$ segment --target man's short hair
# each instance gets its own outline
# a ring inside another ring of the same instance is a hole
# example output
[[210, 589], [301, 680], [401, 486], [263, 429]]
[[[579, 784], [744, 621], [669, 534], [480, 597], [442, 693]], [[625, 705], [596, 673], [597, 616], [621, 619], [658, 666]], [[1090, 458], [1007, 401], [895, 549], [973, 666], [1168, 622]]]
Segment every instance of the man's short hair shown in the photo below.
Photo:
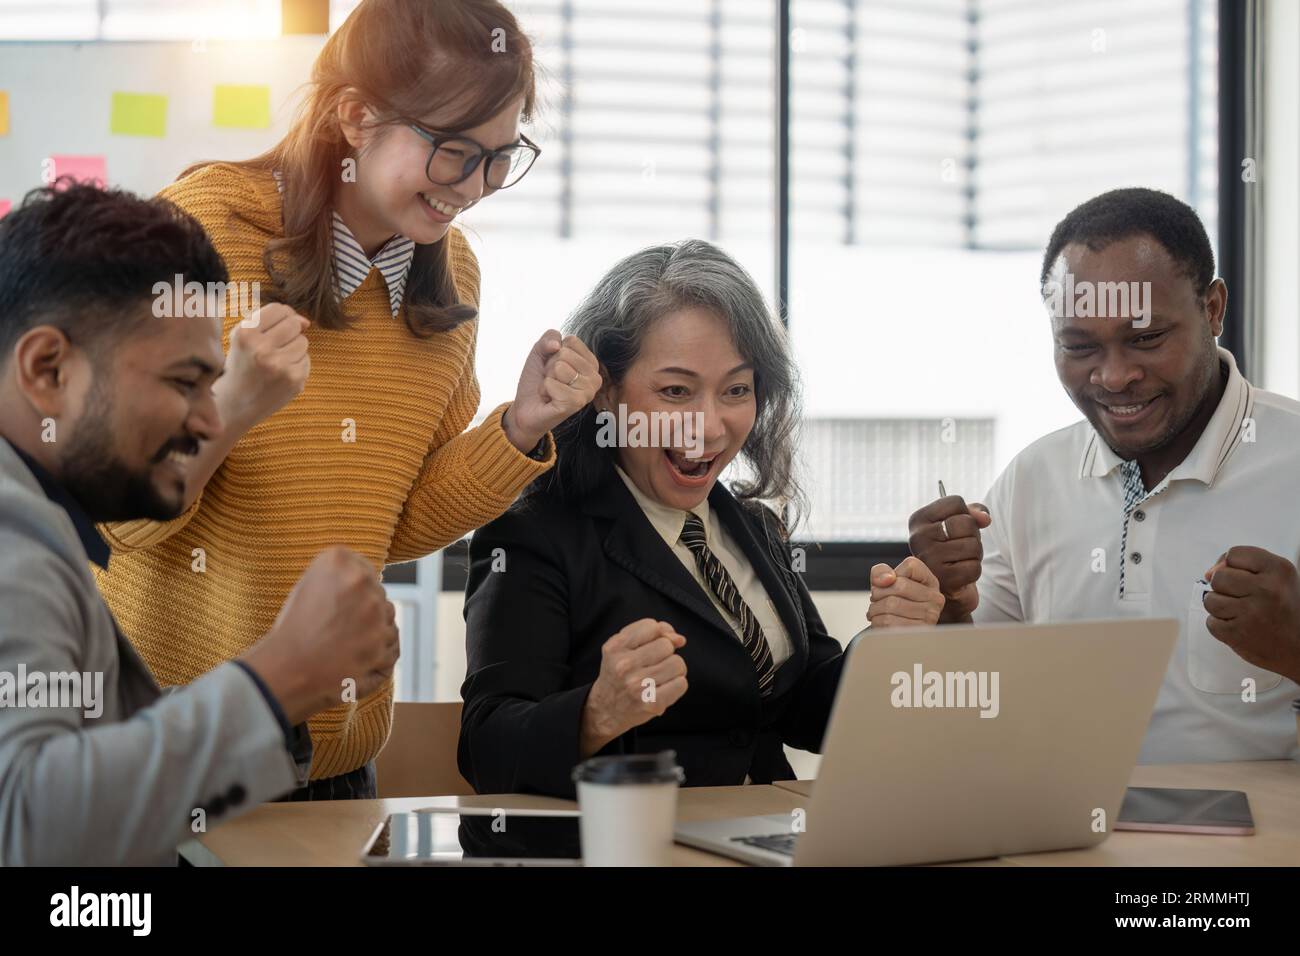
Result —
[[1074, 243], [1085, 245], [1097, 253], [1113, 242], [1139, 235], [1149, 235], [1159, 242], [1192, 283], [1199, 298], [1204, 296], [1215, 275], [1214, 252], [1204, 227], [1193, 208], [1169, 194], [1148, 188], [1122, 188], [1103, 193], [1074, 208], [1054, 229], [1045, 251], [1040, 274], [1040, 286], [1045, 285], [1055, 261], [1065, 246]]
[[33, 190], [0, 223], [0, 366], [6, 361], [16, 341], [31, 328], [48, 323], [62, 329], [77, 346], [92, 349], [126, 340], [152, 313], [155, 283], [165, 281], [170, 285], [177, 274], [200, 283], [229, 281], [226, 265], [197, 221], [163, 198], [143, 199], [125, 191], [60, 181], [53, 186]]

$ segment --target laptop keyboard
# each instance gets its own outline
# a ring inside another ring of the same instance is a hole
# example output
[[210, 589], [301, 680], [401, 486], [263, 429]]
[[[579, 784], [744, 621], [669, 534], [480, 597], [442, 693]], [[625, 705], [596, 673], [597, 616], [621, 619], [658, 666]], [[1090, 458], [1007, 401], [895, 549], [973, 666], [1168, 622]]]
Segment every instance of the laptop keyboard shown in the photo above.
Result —
[[789, 856], [794, 856], [796, 833], [784, 833], [772, 835], [745, 837], [733, 837], [732, 841], [757, 848]]

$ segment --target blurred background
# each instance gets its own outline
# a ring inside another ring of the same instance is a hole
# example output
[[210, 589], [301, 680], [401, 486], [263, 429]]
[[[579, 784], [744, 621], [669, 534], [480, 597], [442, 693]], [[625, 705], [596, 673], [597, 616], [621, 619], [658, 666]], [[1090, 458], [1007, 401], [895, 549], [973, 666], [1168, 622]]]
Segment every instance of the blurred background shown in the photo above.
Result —
[[[802, 368], [806, 415], [800, 465], [814, 508], [796, 535], [806, 544], [809, 583], [834, 635], [845, 641], [863, 624], [868, 563], [902, 556], [908, 514], [937, 494], [937, 484], [977, 500], [1013, 455], [1032, 440], [1079, 418], [1056, 381], [1036, 275], [1052, 225], [1077, 203], [1112, 187], [1140, 185], [1164, 189], [1196, 207], [1206, 224], [1231, 292], [1226, 344], [1255, 383], [1294, 396], [1300, 389], [1296, 299], [1300, 4], [1278, 0], [506, 0], [534, 41], [546, 80], [532, 137], [544, 152], [525, 182], [462, 217], [484, 273], [478, 363], [484, 410], [512, 397], [521, 360], [544, 327], [559, 326], [587, 289], [621, 256], [649, 244], [695, 236], [719, 242], [754, 274], [788, 328]], [[113, 184], [152, 194], [195, 159], [251, 157], [283, 135], [316, 52], [356, 4], [347, 0], [0, 0], [0, 211], [37, 185], [50, 165], [88, 163]], [[402, 698], [454, 700], [463, 675], [462, 548], [386, 575], [403, 608]]]

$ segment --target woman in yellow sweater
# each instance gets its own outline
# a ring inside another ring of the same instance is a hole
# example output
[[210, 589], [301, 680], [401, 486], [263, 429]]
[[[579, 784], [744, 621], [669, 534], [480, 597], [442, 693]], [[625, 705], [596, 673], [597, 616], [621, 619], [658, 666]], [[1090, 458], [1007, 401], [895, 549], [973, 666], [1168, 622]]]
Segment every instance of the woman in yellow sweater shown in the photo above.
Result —
[[[274, 303], [247, 317], [226, 308], [227, 373], [213, 386], [226, 431], [210, 443], [179, 433], [156, 458], [185, 489], [186, 510], [172, 522], [130, 522], [105, 528], [116, 557], [98, 583], [122, 626], [162, 684], [186, 683], [244, 651], [269, 629], [293, 584], [318, 552], [331, 544], [351, 547], [381, 566], [426, 555], [498, 516], [555, 458], [548, 430], [588, 403], [601, 382], [596, 361], [580, 340], [547, 330], [526, 359], [515, 399], [466, 432], [480, 401], [474, 366], [479, 275], [475, 257], [452, 221], [458, 213], [524, 175], [539, 152], [518, 130], [534, 108], [532, 48], [511, 14], [495, 0], [365, 0], [326, 44], [314, 66], [309, 94], [288, 135], [267, 153], [246, 162], [200, 164], [162, 193], [205, 225], [236, 283], [255, 283]], [[342, 687], [340, 705], [312, 720], [313, 780], [298, 799], [374, 796], [373, 759], [388, 737], [392, 712], [392, 683], [367, 698], [353, 701]]]

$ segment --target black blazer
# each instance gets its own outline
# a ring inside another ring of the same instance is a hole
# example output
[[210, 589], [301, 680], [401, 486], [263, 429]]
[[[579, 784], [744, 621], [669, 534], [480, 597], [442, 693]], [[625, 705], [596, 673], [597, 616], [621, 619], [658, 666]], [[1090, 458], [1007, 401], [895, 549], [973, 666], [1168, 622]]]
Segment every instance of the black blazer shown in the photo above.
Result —
[[843, 665], [842, 648], [827, 632], [804, 584], [792, 570], [771, 511], [756, 505], [742, 505], [718, 482], [709, 496], [710, 506], [756, 570], [789, 635], [793, 653], [778, 669], [769, 699], [760, 698], [755, 668], [742, 644], [699, 585], [652, 526], [611, 464], [605, 482], [581, 505], [569, 505], [548, 491], [530, 495], [472, 536], [465, 608], [468, 659], [458, 757], [461, 772], [479, 793], [529, 792], [572, 797], [571, 769], [578, 763], [581, 710], [600, 668], [602, 643], [626, 625], [645, 617], [667, 621], [688, 640], [680, 652], [687, 666], [688, 692], [664, 713], [610, 743], [601, 753], [646, 753], [675, 749], [688, 786], [764, 783], [794, 777], [781, 745], [818, 752]]

